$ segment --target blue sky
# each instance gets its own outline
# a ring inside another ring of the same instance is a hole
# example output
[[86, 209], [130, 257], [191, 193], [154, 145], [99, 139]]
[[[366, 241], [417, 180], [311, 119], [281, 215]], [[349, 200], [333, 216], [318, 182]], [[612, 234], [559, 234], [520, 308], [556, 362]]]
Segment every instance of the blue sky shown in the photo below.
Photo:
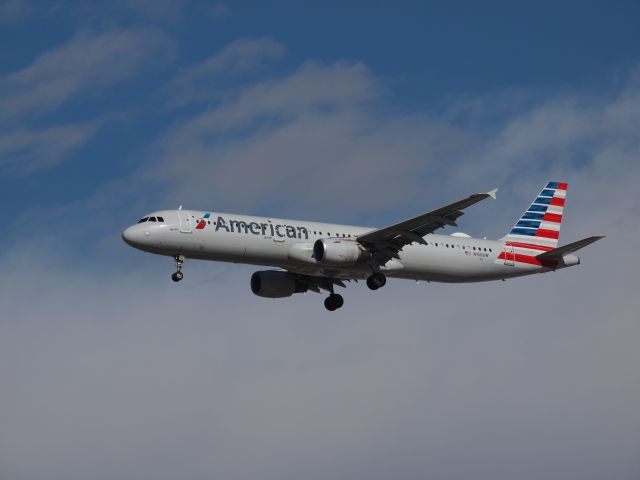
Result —
[[[640, 4], [636, 2], [235, 2], [124, 0], [105, 2], [0, 0], [0, 212], [3, 217], [0, 290], [0, 475], [3, 479], [162, 478], [526, 478], [637, 479], [640, 387], [637, 282], [640, 192]], [[567, 181], [570, 186], [561, 244], [599, 233], [608, 237], [584, 250], [581, 266], [558, 273], [483, 285], [424, 285], [394, 281], [375, 294], [358, 285], [345, 291], [346, 306], [330, 318], [312, 293], [274, 302], [252, 296], [247, 285], [254, 267], [187, 261], [183, 283], [170, 282], [171, 261], [131, 250], [120, 239], [120, 231], [148, 211], [176, 206], [376, 226], [391, 223], [478, 191], [499, 187], [497, 202], [482, 202], [460, 220], [463, 232], [500, 238], [547, 180]]]

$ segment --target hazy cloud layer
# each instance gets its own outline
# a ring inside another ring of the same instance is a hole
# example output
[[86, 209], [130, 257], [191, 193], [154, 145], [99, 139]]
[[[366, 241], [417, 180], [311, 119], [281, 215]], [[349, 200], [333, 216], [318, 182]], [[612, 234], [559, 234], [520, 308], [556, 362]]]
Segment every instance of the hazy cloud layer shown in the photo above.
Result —
[[[320, 295], [310, 294], [274, 302], [252, 296], [248, 287], [250, 268], [188, 262], [186, 280], [178, 286], [169, 282], [170, 261], [132, 253], [136, 265], [115, 274], [92, 270], [25, 248], [1, 260], [12, 276], [0, 280], [0, 300], [3, 305], [3, 334], [0, 338], [0, 374], [4, 391], [0, 412], [0, 463], [4, 478], [52, 478], [212, 478], [405, 478], [488, 478], [637, 478], [640, 419], [636, 409], [640, 391], [637, 339], [640, 334], [634, 264], [627, 259], [638, 246], [638, 228], [621, 225], [606, 230], [610, 237], [583, 254], [583, 265], [567, 271], [501, 283], [464, 286], [393, 282], [375, 294], [361, 284], [348, 288], [346, 307], [333, 315], [323, 310]], [[583, 220], [586, 207], [573, 203], [568, 223]], [[591, 227], [609, 222], [608, 215], [588, 213]], [[625, 203], [620, 215], [633, 213]]]

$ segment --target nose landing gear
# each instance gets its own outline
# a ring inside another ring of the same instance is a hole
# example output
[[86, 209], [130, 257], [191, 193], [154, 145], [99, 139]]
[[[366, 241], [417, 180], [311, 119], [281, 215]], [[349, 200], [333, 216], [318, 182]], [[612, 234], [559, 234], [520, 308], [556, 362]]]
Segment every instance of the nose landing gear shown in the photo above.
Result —
[[182, 270], [183, 264], [185, 258], [184, 255], [177, 255], [173, 258], [175, 259], [176, 267], [176, 272], [174, 272], [171, 276], [171, 277], [174, 282], [178, 282], [183, 279], [183, 274], [181, 270]]
[[380, 273], [376, 272], [369, 277], [368, 277], [366, 282], [368, 287], [372, 290], [376, 290], [382, 287], [386, 284], [386, 276]]

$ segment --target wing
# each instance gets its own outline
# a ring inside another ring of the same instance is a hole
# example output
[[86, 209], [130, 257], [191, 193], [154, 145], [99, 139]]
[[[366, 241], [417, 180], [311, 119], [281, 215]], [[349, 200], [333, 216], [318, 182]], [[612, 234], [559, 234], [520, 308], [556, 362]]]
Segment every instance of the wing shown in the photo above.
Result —
[[[277, 270], [279, 271], [286, 272], [291, 275], [295, 276], [298, 283], [306, 289], [302, 291], [310, 290], [318, 293], [322, 290], [333, 292], [335, 286], [346, 288], [345, 282], [351, 282], [351, 279], [316, 276], [308, 275], [290, 271], [284, 268], [282, 268]], [[358, 280], [352, 280], [356, 282]]]
[[456, 220], [464, 214], [462, 210], [487, 198], [496, 198], [497, 188], [489, 192], [474, 194], [464, 199], [435, 210], [401, 222], [396, 224], [369, 232], [356, 238], [356, 240], [371, 252], [379, 265], [383, 265], [392, 258], [399, 258], [398, 254], [405, 246], [415, 242], [425, 244], [424, 236], [448, 225], [457, 227]]

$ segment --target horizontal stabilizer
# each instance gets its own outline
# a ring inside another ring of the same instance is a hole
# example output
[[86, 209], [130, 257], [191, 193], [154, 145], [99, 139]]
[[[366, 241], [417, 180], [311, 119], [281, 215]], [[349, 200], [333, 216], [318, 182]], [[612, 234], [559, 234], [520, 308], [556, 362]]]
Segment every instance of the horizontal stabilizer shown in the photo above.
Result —
[[592, 236], [563, 246], [547, 252], [537, 255], [536, 258], [542, 262], [552, 260], [556, 260], [561, 258], [603, 238], [605, 236]]

